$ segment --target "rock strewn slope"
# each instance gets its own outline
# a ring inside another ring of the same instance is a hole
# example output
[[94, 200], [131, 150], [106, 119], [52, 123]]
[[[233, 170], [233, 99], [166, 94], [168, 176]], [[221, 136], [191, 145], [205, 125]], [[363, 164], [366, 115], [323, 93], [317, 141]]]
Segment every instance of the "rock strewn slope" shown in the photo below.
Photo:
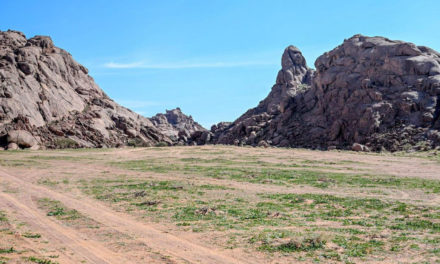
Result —
[[[18, 130], [29, 132], [40, 145], [50, 147], [97, 147], [125, 145], [131, 139], [136, 139], [148, 146], [159, 142], [174, 143], [171, 139], [155, 127], [149, 119], [141, 116], [119, 105], [109, 98], [94, 82], [87, 69], [75, 61], [69, 53], [55, 46], [49, 37], [39, 36], [28, 39], [21, 33], [16, 31], [0, 32], [0, 144], [5, 145], [14, 137], [6, 137], [8, 131]], [[27, 134], [23, 131], [20, 135]]]
[[[307, 69], [304, 58], [296, 48], [290, 47], [283, 54], [282, 69], [278, 75], [276, 83], [268, 97], [255, 108], [250, 110], [230, 125], [219, 128], [215, 125], [212, 130], [213, 138], [212, 143], [289, 146], [319, 148], [348, 148], [355, 142], [365, 144], [375, 150], [386, 149], [392, 151], [411, 148], [421, 149], [440, 146], [440, 54], [429, 48], [400, 41], [395, 41], [380, 37], [370, 37], [355, 35], [333, 50], [320, 56], [315, 62], [316, 72]], [[292, 51], [296, 54], [294, 58], [289, 57]]]

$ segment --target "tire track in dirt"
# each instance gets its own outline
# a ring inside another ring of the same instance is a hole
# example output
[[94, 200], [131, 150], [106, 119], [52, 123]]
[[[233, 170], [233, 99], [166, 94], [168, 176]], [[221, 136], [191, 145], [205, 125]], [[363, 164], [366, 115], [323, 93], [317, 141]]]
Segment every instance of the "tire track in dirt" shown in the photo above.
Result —
[[[73, 229], [65, 227], [49, 219], [43, 214], [37, 210], [31, 208], [24, 204], [14, 197], [4, 192], [0, 192], [0, 203], [3, 209], [7, 207], [16, 211], [25, 222], [37, 227], [44, 232], [44, 234], [57, 243], [69, 248], [84, 259], [92, 263], [102, 264], [113, 263], [132, 263], [116, 255], [112, 252], [93, 241], [87, 241], [79, 237]], [[71, 263], [77, 263], [77, 260], [67, 260]]]
[[[0, 169], [0, 174], [3, 179], [17, 184], [24, 188], [28, 194], [39, 196], [43, 196], [60, 201], [69, 208], [75, 209], [81, 213], [102, 224], [110, 227], [122, 233], [127, 234], [139, 241], [144, 243], [152, 249], [159, 252], [163, 255], [167, 255], [175, 257], [177, 262], [202, 263], [250, 263], [243, 260], [239, 260], [223, 254], [207, 247], [202, 246], [159, 230], [148, 224], [139, 222], [135, 220], [131, 216], [118, 212], [116, 212], [105, 206], [91, 199], [84, 197], [79, 200], [46, 188], [29, 183]], [[95, 263], [128, 263], [119, 261], [110, 261], [108, 262], [92, 262]], [[98, 245], [89, 245], [87, 244], [83, 246], [93, 247]], [[40, 219], [45, 225], [44, 219]], [[59, 230], [62, 234], [64, 230]], [[79, 250], [84, 250], [80, 247]]]

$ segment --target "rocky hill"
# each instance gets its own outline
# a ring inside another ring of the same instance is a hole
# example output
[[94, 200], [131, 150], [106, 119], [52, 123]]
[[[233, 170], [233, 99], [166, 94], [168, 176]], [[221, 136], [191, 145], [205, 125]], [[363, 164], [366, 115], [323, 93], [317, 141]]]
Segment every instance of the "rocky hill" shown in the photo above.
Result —
[[56, 47], [49, 37], [39, 36], [28, 39], [21, 33], [16, 31], [0, 32], [0, 148], [37, 147], [59, 148], [70, 147], [111, 147], [127, 145], [151, 146], [157, 144], [223, 144], [318, 148], [318, 149], [351, 148], [362, 150], [383, 150], [428, 149], [440, 146], [440, 54], [429, 48], [387, 38], [356, 35], [344, 41], [341, 45], [319, 57], [315, 63], [315, 70], [309, 68], [299, 49], [293, 46], [287, 47], [282, 56], [280, 70], [270, 93], [258, 106], [249, 110], [233, 122], [223, 122], [213, 126], [209, 132], [177, 108], [155, 116], [150, 119], [139, 115], [113, 101], [97, 86], [85, 67], [77, 63], [68, 52]]
[[270, 94], [256, 108], [250, 109], [233, 123], [216, 125], [211, 130], [209, 143], [263, 145], [272, 145], [286, 147], [301, 147], [325, 149], [340, 148], [351, 148], [353, 144], [365, 144], [368, 149], [377, 150], [429, 149], [440, 145], [440, 54], [429, 48], [401, 41], [396, 41], [381, 37], [370, 37], [355, 35], [333, 50], [322, 55], [315, 62], [316, 71], [309, 69], [300, 51], [292, 46], [287, 48], [282, 57], [282, 67]]
[[160, 113], [154, 116], [150, 119], [154, 126], [171, 139], [179, 144], [183, 144], [187, 143], [190, 139], [192, 134], [199, 131], [201, 132], [208, 131], [192, 119], [192, 116], [187, 116], [183, 114], [180, 108], [170, 110], [166, 110], [165, 114]]
[[30, 147], [34, 148], [43, 147], [55, 148], [74, 147], [112, 147], [130, 144], [148, 146], [160, 143], [165, 144], [177, 144], [176, 140], [168, 128], [161, 131], [161, 127], [157, 127], [149, 119], [139, 115], [113, 101], [97, 86], [85, 67], [77, 63], [68, 52], [55, 46], [50, 37], [38, 36], [28, 39], [22, 33], [10, 30], [6, 32], [0, 32], [0, 147], [8, 147], [13, 149], [19, 147]]

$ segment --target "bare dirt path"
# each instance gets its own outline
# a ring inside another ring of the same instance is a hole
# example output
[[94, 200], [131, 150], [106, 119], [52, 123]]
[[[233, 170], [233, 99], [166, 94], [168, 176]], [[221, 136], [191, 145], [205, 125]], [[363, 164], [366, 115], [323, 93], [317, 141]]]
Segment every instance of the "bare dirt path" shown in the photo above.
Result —
[[79, 263], [77, 257], [80, 257], [81, 261], [85, 260], [92, 263], [132, 263], [127, 260], [122, 258], [99, 244], [93, 241], [86, 240], [78, 236], [76, 232], [70, 228], [67, 228], [49, 219], [39, 211], [32, 208], [21, 202], [11, 195], [1, 192], [0, 193], [0, 203], [2, 208], [16, 211], [17, 212], [19, 219], [31, 225], [33, 229], [37, 229], [51, 240], [53, 244], [62, 245], [69, 248], [77, 255], [73, 260], [66, 256], [62, 256], [63, 263]]
[[[191, 242], [159, 230], [146, 223], [141, 223], [135, 220], [130, 216], [110, 209], [93, 200], [83, 197], [79, 200], [68, 195], [59, 193], [49, 189], [26, 182], [0, 169], [0, 175], [3, 180], [16, 184], [26, 190], [27, 195], [43, 196], [52, 199], [60, 201], [68, 207], [74, 209], [96, 221], [104, 225], [109, 226], [121, 233], [127, 234], [133, 237], [137, 240], [143, 242], [153, 249], [167, 256], [173, 256], [179, 263], [183, 262], [196, 263], [247, 263], [242, 260], [238, 260], [214, 250]], [[35, 223], [41, 227], [46, 226], [45, 231], [49, 232], [49, 236], [60, 236], [63, 243], [67, 245], [71, 245], [81, 256], [87, 257], [93, 263], [131, 263], [124, 260], [102, 247], [98, 243], [91, 241], [86, 241], [75, 236], [73, 232], [54, 223], [45, 219], [37, 212], [31, 209], [8, 194], [2, 193], [0, 197], [3, 203], [9, 203], [18, 210], [23, 211], [24, 217], [35, 220]]]

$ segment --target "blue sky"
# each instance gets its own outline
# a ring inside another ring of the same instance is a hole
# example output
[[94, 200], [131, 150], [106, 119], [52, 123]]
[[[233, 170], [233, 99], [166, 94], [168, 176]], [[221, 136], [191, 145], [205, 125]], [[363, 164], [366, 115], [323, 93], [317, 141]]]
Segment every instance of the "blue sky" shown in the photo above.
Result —
[[77, 61], [86, 66], [101, 88], [116, 101], [146, 116], [179, 106], [207, 128], [220, 121], [232, 121], [266, 96], [274, 83], [280, 64], [281, 55], [285, 47], [292, 44], [301, 49], [310, 67], [315, 59], [324, 52], [332, 49], [354, 34], [379, 35], [412, 42], [440, 50], [440, 1], [391, 1], [256, 1], [234, 0], [212, 1], [167, 0], [159, 1], [90, 1], [1, 0], [0, 30], [15, 29], [23, 32], [29, 37], [36, 35], [50, 35], [56, 45], [69, 51]]

